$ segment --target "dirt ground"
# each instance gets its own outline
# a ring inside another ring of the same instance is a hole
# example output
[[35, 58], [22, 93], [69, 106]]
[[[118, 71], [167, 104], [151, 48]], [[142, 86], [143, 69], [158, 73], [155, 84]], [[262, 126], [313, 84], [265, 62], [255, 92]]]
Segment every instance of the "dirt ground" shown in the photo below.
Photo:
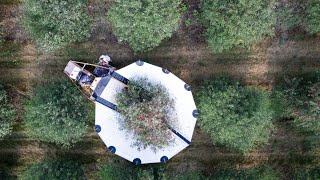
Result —
[[[64, 77], [63, 68], [70, 59], [76, 59], [82, 61], [94, 62], [99, 55], [107, 53], [111, 56], [117, 69], [123, 67], [139, 59], [167, 68], [186, 82], [195, 87], [203, 80], [222, 75], [226, 75], [243, 80], [249, 85], [270, 90], [277, 79], [285, 74], [297, 74], [305, 72], [312, 72], [320, 69], [320, 36], [307, 36], [302, 39], [292, 39], [288, 38], [284, 44], [279, 44], [279, 37], [269, 38], [248, 50], [236, 49], [220, 54], [212, 54], [208, 48], [203, 36], [206, 29], [193, 20], [189, 27], [185, 27], [184, 19], [193, 18], [190, 12], [198, 8], [200, 0], [187, 1], [187, 11], [183, 16], [179, 28], [170, 39], [165, 40], [160, 46], [149, 52], [141, 54], [136, 54], [124, 44], [119, 44], [116, 37], [112, 33], [111, 25], [104, 18], [104, 14], [112, 1], [105, 1], [91, 0], [88, 8], [95, 21], [91, 31], [91, 37], [89, 41], [66, 48], [53, 54], [47, 55], [38, 52], [35, 45], [24, 31], [20, 21], [22, 13], [21, 5], [18, 0], [11, 3], [0, 3], [0, 21], [5, 29], [5, 35], [8, 42], [4, 48], [0, 50], [0, 81], [9, 91], [11, 100], [18, 109], [17, 121], [12, 134], [0, 143], [0, 168], [9, 168], [12, 176], [16, 176], [26, 165], [46, 156], [54, 156], [58, 154], [68, 154], [78, 156], [82, 159], [86, 159], [88, 169], [94, 168], [92, 164], [110, 159], [118, 158], [107, 152], [102, 142], [91, 127], [82, 142], [74, 148], [67, 150], [60, 149], [52, 145], [40, 142], [30, 138], [25, 133], [22, 125], [23, 119], [23, 103], [30, 95], [34, 86], [47, 79]], [[312, 166], [320, 164], [320, 152], [311, 152], [304, 149], [304, 138], [286, 122], [275, 122], [277, 129], [272, 135], [269, 145], [259, 148], [245, 156], [216, 145], [197, 127], [192, 140], [192, 145], [177, 155], [168, 162], [168, 166], [174, 171], [186, 172], [193, 169], [197, 169], [209, 172], [213, 169], [223, 166], [250, 167], [261, 164], [268, 163], [286, 173], [288, 167], [301, 166]]]

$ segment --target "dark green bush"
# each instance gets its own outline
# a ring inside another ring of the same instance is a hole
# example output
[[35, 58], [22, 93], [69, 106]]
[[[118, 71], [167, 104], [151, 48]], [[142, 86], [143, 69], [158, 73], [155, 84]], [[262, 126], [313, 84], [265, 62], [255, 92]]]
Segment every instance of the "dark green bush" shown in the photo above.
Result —
[[174, 101], [170, 98], [166, 88], [159, 84], [153, 84], [146, 78], [139, 78], [135, 79], [131, 79], [128, 84], [128, 90], [118, 94], [116, 97], [119, 111], [122, 114], [123, 118], [119, 118], [120, 126], [128, 132], [132, 132], [137, 140], [133, 145], [140, 149], [144, 149], [150, 147], [153, 149], [162, 148], [170, 145], [173, 141], [172, 132], [168, 129], [168, 125], [175, 127], [175, 122], [176, 118], [172, 115], [174, 111]]
[[242, 180], [280, 180], [280, 174], [272, 168], [268, 166], [264, 166], [255, 168], [247, 169], [225, 169], [219, 170], [213, 173], [210, 177], [210, 179], [221, 180], [235, 180], [233, 179]]
[[316, 168], [308, 169], [302, 168], [296, 169], [294, 173], [292, 175], [291, 179], [294, 180], [316, 180], [320, 179], [320, 167], [314, 167]]
[[275, 111], [278, 118], [294, 118], [294, 124], [298, 127], [305, 132], [314, 134], [316, 136], [320, 136], [320, 85], [320, 72], [312, 74], [299, 76], [292, 78], [286, 77], [285, 80], [274, 89], [274, 96], [279, 96], [274, 99], [281, 99], [281, 101], [277, 101], [272, 104], [278, 104], [278, 110]]
[[51, 180], [59, 180], [57, 179], [66, 180], [76, 180], [85, 179], [84, 174], [83, 168], [79, 163], [72, 160], [60, 159], [47, 159], [37, 163], [31, 165], [24, 170], [20, 177], [21, 180], [42, 180], [46, 179]]
[[55, 82], [52, 82], [36, 88], [32, 97], [28, 102], [25, 108], [26, 113], [25, 118], [25, 123], [29, 135], [43, 141], [48, 142], [55, 143], [64, 147], [69, 147], [81, 140], [86, 131], [88, 122], [87, 121], [88, 115], [86, 102], [81, 94], [70, 82], [64, 81], [59, 81]]
[[[296, 2], [295, 6], [291, 4], [286, 2], [282, 2], [281, 4], [280, 2], [275, 10], [277, 18], [278, 24], [284, 29], [285, 29], [289, 30], [300, 26], [304, 20], [303, 11], [304, 11], [303, 4]], [[298, 5], [301, 8], [297, 8]]]
[[205, 178], [200, 172], [196, 172], [192, 171], [191, 172], [187, 172], [182, 174], [177, 174], [169, 178], [169, 179], [176, 180], [205, 180], [209, 178]]
[[178, 23], [180, 16], [178, 11], [178, 7], [180, 2], [179, 0], [160, 0], [162, 1], [154, 0], [115, 0], [112, 5], [109, 11], [107, 16], [108, 20], [112, 23], [112, 28], [114, 33], [118, 38], [119, 42], [125, 41], [136, 52], [141, 52], [150, 50], [160, 44], [163, 39], [171, 37], [172, 33], [178, 28]]
[[246, 152], [255, 147], [259, 143], [265, 143], [268, 141], [270, 132], [273, 128], [272, 119], [273, 112], [270, 107], [269, 94], [264, 91], [246, 87], [243, 86], [238, 83], [232, 83], [225, 79], [218, 80], [205, 82], [198, 92], [196, 98], [201, 114], [198, 122], [202, 130], [209, 134], [214, 142], [238, 150], [242, 152]]
[[109, 165], [102, 166], [99, 171], [99, 173], [98, 175], [99, 179], [104, 180], [108, 179], [109, 180], [127, 179], [130, 179], [128, 178], [130, 174], [130, 170], [126, 169], [127, 168], [122, 167], [112, 164], [107, 164]]
[[127, 179], [134, 180], [149, 180], [160, 179], [164, 179], [164, 168], [160, 166], [156, 165], [137, 166], [130, 164], [124, 163], [126, 164], [120, 163], [111, 163], [109, 164], [101, 167], [98, 174], [98, 179], [104, 180], [108, 179], [109, 180], [116, 180], [120, 179], [127, 180]]
[[204, 176], [201, 172], [195, 171], [189, 171], [185, 173], [180, 174], [176, 174], [172, 176], [168, 176], [171, 177], [167, 179], [180, 180], [212, 180], [210, 179], [217, 180], [280, 180], [280, 173], [272, 168], [272, 167], [265, 165], [262, 166], [253, 168], [241, 169], [232, 168], [220, 169], [211, 170], [211, 174], [206, 176]]
[[258, 42], [268, 35], [274, 35], [274, 27], [276, 20], [274, 10], [273, 12], [274, 1], [256, 0], [205, 0], [201, 2], [203, 11], [202, 15], [205, 26], [207, 26], [207, 40], [210, 48], [215, 52], [221, 52], [225, 50], [228, 50], [234, 47], [247, 47], [250, 45]]
[[14, 125], [15, 115], [15, 110], [14, 110], [12, 105], [10, 104], [8, 100], [6, 91], [2, 88], [4, 87], [0, 85], [0, 139], [1, 139], [6, 135], [7, 135], [11, 132], [12, 128], [13, 123]]
[[306, 6], [306, 22], [307, 30], [311, 33], [319, 33], [320, 31], [320, 0], [309, 0]]
[[75, 0], [71, 1], [59, 0], [25, 0], [23, 4], [24, 15], [22, 20], [26, 30], [30, 33], [31, 37], [35, 40], [42, 50], [49, 52], [58, 49], [67, 45], [74, 42], [78, 42], [83, 40], [89, 36], [90, 20], [87, 10], [87, 0]]

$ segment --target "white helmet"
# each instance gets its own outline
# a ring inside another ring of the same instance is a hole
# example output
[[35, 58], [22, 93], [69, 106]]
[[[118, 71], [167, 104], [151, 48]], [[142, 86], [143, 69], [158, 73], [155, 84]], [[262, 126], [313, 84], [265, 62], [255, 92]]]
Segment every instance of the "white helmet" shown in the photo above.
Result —
[[107, 55], [101, 55], [99, 58], [100, 61], [108, 62], [112, 62], [111, 58]]

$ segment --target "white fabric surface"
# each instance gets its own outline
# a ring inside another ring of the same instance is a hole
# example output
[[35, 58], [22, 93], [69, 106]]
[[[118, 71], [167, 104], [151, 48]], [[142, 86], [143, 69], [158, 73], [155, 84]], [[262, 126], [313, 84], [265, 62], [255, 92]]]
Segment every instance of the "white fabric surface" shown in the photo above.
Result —
[[[116, 154], [132, 162], [134, 158], [139, 158], [141, 160], [141, 164], [154, 163], [159, 163], [161, 157], [165, 156], [169, 159], [189, 145], [187, 143], [173, 133], [173, 137], [175, 138], [175, 145], [163, 149], [159, 149], [155, 152], [149, 148], [138, 151], [136, 147], [131, 147], [132, 143], [135, 141], [132, 135], [126, 136], [125, 130], [120, 130], [117, 118], [119, 113], [97, 102], [96, 103], [96, 111], [95, 124], [101, 126], [101, 132], [98, 133], [101, 138], [106, 145], [107, 146], [114, 146], [116, 149], [115, 155]], [[187, 91], [184, 87], [185, 83], [180, 79], [171, 73], [167, 74], [163, 73], [162, 68], [144, 62], [143, 66], [138, 66], [135, 62], [121, 69], [117, 70], [117, 73], [129, 79], [136, 77], [146, 77], [151, 81], [155, 83], [159, 83], [166, 87], [170, 95], [175, 101], [175, 108], [177, 115], [177, 124], [179, 128], [175, 129], [177, 131], [188, 140], [191, 141], [196, 122], [196, 118], [192, 114], [193, 110], [196, 110], [196, 108], [191, 91]], [[115, 94], [120, 91], [125, 86], [113, 78], [108, 84], [101, 95], [101, 97], [115, 104]]]

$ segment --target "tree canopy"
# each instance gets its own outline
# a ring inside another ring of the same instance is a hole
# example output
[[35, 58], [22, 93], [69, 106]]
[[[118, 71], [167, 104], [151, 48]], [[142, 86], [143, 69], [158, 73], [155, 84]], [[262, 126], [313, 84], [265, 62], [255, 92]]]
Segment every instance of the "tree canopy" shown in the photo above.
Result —
[[77, 162], [76, 161], [59, 158], [57, 159], [46, 159], [39, 162], [31, 165], [26, 168], [23, 172], [20, 177], [21, 180], [36, 180], [51, 179], [55, 179], [76, 180], [85, 179], [84, 174], [83, 167]]
[[271, 167], [267, 165], [263, 165], [265, 166], [255, 167], [256, 168], [242, 169], [231, 168], [225, 169], [218, 169], [220, 170], [214, 172], [210, 177], [212, 178], [210, 179], [222, 180], [238, 179], [243, 180], [247, 179], [266, 180], [275, 180], [282, 179], [279, 177], [281, 177], [280, 173]]
[[75, 0], [71, 1], [59, 0], [25, 0], [23, 4], [24, 15], [22, 20], [25, 27], [28, 32], [34, 40], [35, 40], [42, 50], [49, 52], [63, 47], [71, 43], [81, 41], [89, 36], [90, 20], [87, 10], [87, 0]]
[[273, 10], [274, 2], [273, 0], [269, 1], [261, 0], [204, 0], [202, 3], [202, 15], [204, 24], [207, 28], [207, 40], [210, 48], [215, 52], [221, 52], [225, 50], [228, 50], [234, 47], [247, 47], [252, 44], [256, 43], [263, 39], [265, 36], [274, 34], [274, 26], [276, 22], [275, 14]]
[[178, 23], [180, 16], [178, 9], [180, 1], [176, 0], [160, 0], [162, 1], [154, 0], [115, 0], [112, 4], [109, 11], [107, 16], [108, 20], [112, 23], [112, 28], [113, 32], [118, 38], [119, 42], [125, 41], [135, 52], [142, 52], [150, 50], [155, 47], [159, 45], [165, 38], [169, 38], [172, 34], [178, 27]]
[[100, 168], [97, 175], [98, 179], [105, 180], [107, 179], [110, 180], [126, 179], [149, 180], [159, 179], [159, 180], [163, 179], [167, 179], [165, 173], [165, 169], [162, 165], [158, 165], [136, 166], [136, 165], [126, 163], [122, 163], [116, 162], [118, 163], [109, 163], [101, 167]]
[[3, 86], [0, 85], [0, 139], [1, 139], [6, 135], [7, 135], [11, 132], [13, 123], [14, 123], [15, 117], [15, 111], [12, 105], [9, 103], [6, 91], [4, 90]]
[[311, 180], [320, 179], [320, 168], [319, 166], [315, 166], [311, 168], [303, 168], [295, 169], [295, 170], [292, 174], [292, 179], [300, 179]]
[[[278, 118], [293, 118], [294, 120], [293, 124], [297, 127], [302, 131], [310, 135], [311, 139], [315, 145], [319, 146], [320, 124], [320, 72], [306, 74], [294, 77], [285, 77], [283, 82], [276, 86], [273, 93], [274, 99], [281, 99], [281, 101], [274, 102], [278, 104], [275, 111]], [[315, 137], [314, 139], [311, 137]]]
[[29, 135], [45, 142], [55, 143], [64, 147], [69, 147], [81, 140], [85, 133], [87, 128], [88, 120], [87, 121], [88, 115], [87, 107], [85, 100], [81, 94], [70, 82], [64, 81], [49, 82], [47, 84], [36, 88], [32, 97], [27, 103], [25, 108], [26, 112], [25, 117], [25, 123]]
[[260, 143], [265, 143], [268, 141], [270, 132], [273, 128], [272, 121], [272, 117], [273, 113], [270, 107], [269, 94], [261, 90], [245, 87], [237, 82], [233, 83], [223, 78], [218, 80], [204, 82], [201, 88], [197, 93], [196, 98], [201, 114], [198, 121], [202, 130], [209, 134], [214, 142], [245, 153], [253, 148]]
[[118, 94], [116, 98], [117, 100], [118, 108], [123, 117], [119, 117], [120, 126], [128, 132], [133, 132], [137, 140], [134, 145], [145, 150], [146, 147], [150, 147], [154, 149], [161, 148], [168, 146], [173, 142], [172, 134], [168, 127], [169, 124], [172, 128], [176, 126], [174, 112], [174, 101], [170, 98], [166, 88], [159, 84], [153, 84], [146, 78], [138, 78], [129, 80], [128, 90]]
[[310, 0], [307, 2], [306, 9], [306, 22], [307, 30], [311, 33], [319, 33], [320, 31], [320, 0]]

